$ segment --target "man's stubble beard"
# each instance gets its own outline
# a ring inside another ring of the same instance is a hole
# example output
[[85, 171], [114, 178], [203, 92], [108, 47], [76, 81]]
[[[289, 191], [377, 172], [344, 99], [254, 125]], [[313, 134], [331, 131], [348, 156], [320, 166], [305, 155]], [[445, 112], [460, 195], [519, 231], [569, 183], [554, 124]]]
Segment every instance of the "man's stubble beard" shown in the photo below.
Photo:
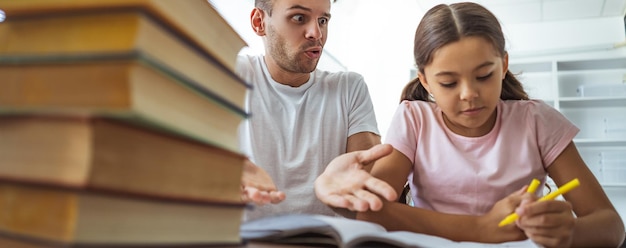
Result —
[[300, 59], [302, 49], [297, 50], [294, 54], [289, 54], [287, 48], [285, 39], [282, 37], [270, 26], [267, 35], [267, 39], [270, 45], [268, 51], [279, 67], [284, 70], [295, 73], [309, 73], [314, 71], [320, 59], [315, 60]]

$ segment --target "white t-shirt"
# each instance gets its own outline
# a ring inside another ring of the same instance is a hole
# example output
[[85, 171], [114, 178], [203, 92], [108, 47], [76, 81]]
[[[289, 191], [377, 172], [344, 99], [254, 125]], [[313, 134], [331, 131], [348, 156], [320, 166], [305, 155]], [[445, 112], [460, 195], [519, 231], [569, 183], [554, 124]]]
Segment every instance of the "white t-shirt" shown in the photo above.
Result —
[[379, 135], [372, 103], [367, 87], [361, 75], [353, 72], [341, 72], [331, 73], [319, 70], [312, 72], [309, 81], [299, 87], [292, 87], [278, 83], [271, 78], [262, 56], [239, 55], [237, 65], [237, 73], [253, 87], [247, 94], [246, 107], [251, 116], [239, 128], [239, 140], [242, 151], [256, 164], [266, 170], [275, 182], [278, 188], [286, 193], [286, 200], [281, 203], [255, 207], [246, 211], [245, 221], [266, 216], [287, 213], [301, 213], [335, 215], [333, 211], [317, 199], [314, 192], [314, 181], [323, 171], [328, 163], [337, 156], [346, 152], [348, 137], [359, 132], [371, 132]]
[[496, 202], [527, 185], [535, 178], [545, 182], [547, 168], [573, 139], [579, 130], [559, 112], [541, 101], [520, 101], [512, 100], [498, 102], [496, 123], [489, 133], [480, 137], [466, 137], [454, 133], [444, 123], [441, 110], [436, 104], [423, 101], [405, 101], [400, 104], [390, 125], [390, 130], [387, 134], [386, 141], [412, 161], [414, 167], [409, 179], [412, 196], [415, 206], [440, 212], [459, 214], [482, 215], [489, 211]]

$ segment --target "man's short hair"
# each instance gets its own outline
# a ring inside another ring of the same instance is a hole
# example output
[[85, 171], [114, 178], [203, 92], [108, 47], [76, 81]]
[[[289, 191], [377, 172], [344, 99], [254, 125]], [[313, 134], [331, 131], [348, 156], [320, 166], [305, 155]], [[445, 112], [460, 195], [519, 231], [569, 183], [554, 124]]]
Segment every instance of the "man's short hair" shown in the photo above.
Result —
[[[260, 9], [266, 12], [271, 16], [273, 7], [273, 0], [255, 0], [255, 7]], [[332, 0], [333, 3], [335, 3], [339, 0]]]

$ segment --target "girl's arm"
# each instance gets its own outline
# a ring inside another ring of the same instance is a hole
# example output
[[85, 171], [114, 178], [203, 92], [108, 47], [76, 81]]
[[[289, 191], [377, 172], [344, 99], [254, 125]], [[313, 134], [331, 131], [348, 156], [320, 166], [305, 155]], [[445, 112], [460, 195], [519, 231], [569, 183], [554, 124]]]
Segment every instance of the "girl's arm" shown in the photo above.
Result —
[[[521, 215], [518, 224], [525, 232], [527, 236], [536, 242], [548, 246], [603, 247], [617, 247], [625, 238], [624, 224], [600, 185], [580, 156], [574, 144], [570, 143], [548, 168], [549, 176], [560, 186], [575, 178], [579, 179], [581, 185], [563, 196], [569, 202], [557, 201], [546, 201], [523, 204], [517, 212]], [[572, 217], [571, 209], [575, 214], [577, 218]]]
[[[444, 237], [456, 241], [470, 241], [492, 243], [526, 239], [525, 235], [514, 225], [499, 228], [498, 224], [500, 220], [512, 212], [518, 205], [525, 189], [521, 189], [511, 195], [496, 203], [491, 212], [484, 216], [478, 216], [447, 214], [414, 207], [392, 201], [384, 203], [382, 209], [378, 211], [357, 212], [357, 219], [370, 221], [381, 224], [390, 231], [400, 230], [410, 231]], [[413, 167], [411, 161], [400, 152], [394, 149], [391, 154], [377, 161], [371, 172], [376, 177], [388, 183], [396, 192], [400, 193]]]
[[396, 202], [385, 202], [383, 208], [378, 211], [361, 212], [357, 213], [357, 219], [374, 222], [382, 225], [389, 231], [410, 231], [443, 237], [455, 241], [466, 241], [488, 243], [497, 243], [527, 239], [523, 232], [514, 225], [509, 225], [502, 227], [498, 227], [498, 223], [505, 217], [512, 212], [521, 197], [523, 191], [518, 191], [515, 196], [509, 197], [497, 203], [507, 206], [502, 208], [495, 207], [490, 214], [483, 216], [459, 215], [442, 213], [415, 207]]

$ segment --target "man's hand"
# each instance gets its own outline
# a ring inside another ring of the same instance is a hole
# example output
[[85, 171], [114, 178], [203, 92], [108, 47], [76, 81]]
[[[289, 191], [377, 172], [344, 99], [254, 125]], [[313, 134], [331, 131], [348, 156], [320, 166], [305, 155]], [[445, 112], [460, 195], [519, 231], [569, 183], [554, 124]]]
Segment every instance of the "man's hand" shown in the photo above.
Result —
[[266, 171], [252, 163], [251, 161], [247, 160], [245, 161], [242, 179], [242, 200], [245, 202], [250, 202], [258, 205], [262, 205], [270, 203], [275, 204], [282, 202], [285, 198], [285, 194], [277, 189], [273, 181]]
[[315, 193], [320, 200], [331, 207], [346, 208], [352, 211], [366, 211], [371, 210], [376, 211], [381, 209], [383, 204], [379, 195], [391, 201], [397, 198], [397, 193], [390, 185], [366, 172], [363, 167], [381, 158], [390, 154], [393, 150], [392, 146], [388, 145], [377, 145], [367, 150], [351, 152], [339, 156], [332, 160], [322, 174], [315, 180]]

